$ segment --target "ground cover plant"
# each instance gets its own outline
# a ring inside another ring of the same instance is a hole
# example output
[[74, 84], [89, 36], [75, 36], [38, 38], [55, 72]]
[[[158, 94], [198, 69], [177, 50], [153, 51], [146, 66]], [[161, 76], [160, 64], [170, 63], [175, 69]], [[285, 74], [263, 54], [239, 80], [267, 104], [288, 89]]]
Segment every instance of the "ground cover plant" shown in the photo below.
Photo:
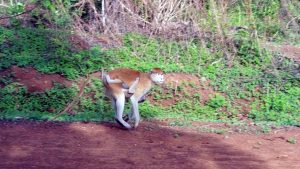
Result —
[[[273, 72], [267, 75], [266, 71], [270, 69], [279, 69], [271, 66], [271, 59], [253, 64], [245, 62], [248, 60], [236, 61], [234, 65], [229, 68], [222, 62], [212, 65], [207, 65], [203, 62], [197, 63], [190, 61], [197, 58], [198, 54], [197, 52], [203, 50], [197, 48], [196, 44], [190, 43], [192, 47], [186, 48], [179, 43], [173, 42], [166, 42], [153, 39], [148, 39], [140, 35], [135, 35], [129, 34], [124, 37], [128, 42], [121, 48], [97, 52], [91, 55], [97, 59], [93, 60], [89, 60], [90, 66], [88, 72], [99, 70], [101, 69], [92, 67], [101, 61], [103, 56], [108, 57], [119, 56], [115, 62], [115, 67], [136, 67], [138, 70], [145, 71], [151, 67], [163, 65], [163, 69], [167, 72], [187, 72], [206, 77], [215, 91], [225, 94], [223, 95], [218, 94], [209, 96], [209, 100], [203, 104], [200, 103], [198, 98], [202, 96], [200, 92], [198, 97], [189, 93], [184, 93], [184, 89], [188, 86], [192, 88], [197, 88], [193, 85], [176, 86], [179, 93], [181, 93], [179, 101], [172, 106], [166, 107], [148, 101], [141, 105], [142, 116], [146, 118], [171, 119], [179, 119], [189, 121], [205, 120], [214, 121], [226, 121], [238, 118], [238, 115], [242, 114], [256, 121], [273, 121], [282, 124], [296, 125], [299, 121], [299, 112], [298, 108], [299, 102], [299, 79], [293, 76], [292, 72], [286, 72], [287, 67], [292, 69], [293, 62], [288, 60], [282, 61], [281, 70], [277, 70], [277, 76], [274, 77]], [[1, 118], [12, 118], [20, 116], [31, 119], [48, 119], [64, 109], [65, 106], [70, 102], [70, 98], [75, 98], [78, 87], [57, 86], [50, 90], [43, 93], [28, 93], [25, 88], [10, 79], [10, 77], [2, 77], [2, 83], [6, 85], [1, 90]], [[80, 99], [80, 103], [73, 108], [74, 115], [65, 115], [59, 118], [62, 120], [94, 120], [99, 121], [104, 120], [108, 120], [113, 114], [108, 101], [104, 99], [101, 82], [99, 78], [95, 78], [92, 82], [85, 90], [85, 95]], [[55, 73], [47, 70], [48, 61], [40, 60], [44, 58], [36, 58], [33, 60], [29, 60], [25, 65], [23, 60], [15, 60], [13, 64], [20, 66], [29, 66], [44, 65], [42, 72], [49, 73]], [[174, 93], [170, 91], [168, 95], [163, 89], [154, 89], [152, 95], [157, 100], [162, 100], [174, 97]], [[235, 99], [243, 99], [248, 100], [251, 105], [251, 111], [242, 113], [238, 106], [234, 105]], [[157, 57], [157, 52], [162, 53], [165, 51], [153, 51], [154, 46], [164, 46], [162, 45], [170, 46], [169, 51], [169, 55], [165, 54], [164, 57]], [[72, 64], [67, 63], [69, 70], [78, 70], [78, 67], [85, 66], [86, 62], [71, 62]], [[165, 59], [177, 53], [179, 47], [183, 62]], [[60, 73], [71, 79], [76, 77], [69, 74], [63, 71], [58, 71], [60, 67], [56, 65], [58, 69], [56, 73]], [[129, 42], [130, 40], [143, 47], [139, 48]], [[262, 69], [256, 64], [264, 64], [266, 68]], [[86, 75], [87, 73], [83, 71], [75, 75]], [[189, 54], [193, 51], [198, 51], [193, 55]], [[75, 53], [70, 52], [69, 54], [74, 57]], [[134, 54], [136, 55], [133, 59], [129, 59]], [[171, 85], [168, 90], [174, 90]], [[17, 49], [14, 56], [18, 56]], [[182, 65], [178, 69], [177, 63]], [[172, 45], [178, 46], [172, 48]], [[153, 64], [146, 64], [150, 62]]]
[[[203, 12], [198, 14], [186, 12], [189, 7], [193, 7], [192, 11], [198, 8], [189, 4], [179, 4], [180, 13], [169, 13], [179, 22], [185, 16], [189, 16], [191, 20], [184, 29], [179, 28], [175, 34], [168, 25], [170, 20], [151, 15], [151, 9], [138, 0], [133, 3], [142, 6], [137, 8], [147, 22], [158, 22], [143, 32], [134, 29], [128, 24], [121, 25], [118, 29], [106, 23], [106, 28], [95, 23], [100, 23], [98, 16], [91, 16], [89, 4], [81, 4], [83, 8], [73, 9], [72, 2], [68, 3], [45, 1], [41, 3], [37, 2], [30, 14], [33, 24], [24, 23], [24, 18], [11, 17], [10, 26], [0, 26], [0, 71], [4, 72], [13, 66], [26, 67], [32, 67], [40, 72], [48, 74], [59, 74], [72, 81], [72, 87], [56, 83], [52, 89], [31, 93], [15, 78], [14, 74], [6, 74], [0, 77], [0, 119], [12, 119], [21, 118], [39, 120], [48, 120], [53, 118], [67, 106], [76, 96], [80, 89], [79, 80], [83, 78], [87, 79], [92, 73], [99, 72], [103, 69], [108, 70], [118, 67], [130, 67], [144, 72], [148, 71], [153, 67], [159, 67], [167, 73], [186, 73], [198, 77], [198, 84], [189, 83], [176, 85], [170, 84], [162, 88], [154, 88], [149, 96], [149, 100], [140, 105], [142, 116], [147, 119], [172, 119], [171, 125], [188, 125], [193, 121], [208, 121], [235, 122], [245, 119], [257, 122], [270, 122], [280, 125], [300, 125], [300, 91], [299, 62], [284, 56], [263, 46], [267, 43], [281, 43], [289, 41], [291, 45], [297, 45], [299, 41], [295, 29], [299, 23], [299, 15], [294, 8], [297, 4], [292, 2], [286, 7], [278, 1], [237, 1], [231, 4], [211, 0], [201, 7]], [[99, 76], [91, 78], [91, 82], [84, 88], [84, 93], [70, 110], [56, 119], [64, 121], [107, 121], [112, 120], [113, 113], [109, 102], [104, 95], [101, 82]], [[83, 36], [88, 34], [89, 40], [95, 43], [87, 48], [77, 48], [71, 40], [74, 34]], [[21, 3], [17, 9], [12, 7], [5, 13], [12, 15], [25, 11], [26, 4]], [[123, 30], [129, 30], [116, 37], [103, 38], [98, 34], [104, 34], [109, 27], [113, 33], [119, 33]], [[110, 39], [119, 43], [104, 48], [105, 44], [110, 43]], [[199, 91], [213, 89], [213, 93], [206, 94]], [[58, 4], [66, 8], [61, 11], [56, 10]], [[285, 22], [290, 16], [295, 16], [292, 22]], [[286, 15], [282, 17], [281, 10], [289, 11]], [[84, 23], [89, 23], [89, 28], [83, 28]], [[163, 104], [171, 100], [173, 104]], [[96, 3], [96, 11], [100, 6]], [[100, 38], [104, 43], [98, 43]], [[221, 13], [226, 13], [222, 18]], [[121, 22], [116, 18], [116, 23]], [[74, 19], [79, 17], [80, 21]]]

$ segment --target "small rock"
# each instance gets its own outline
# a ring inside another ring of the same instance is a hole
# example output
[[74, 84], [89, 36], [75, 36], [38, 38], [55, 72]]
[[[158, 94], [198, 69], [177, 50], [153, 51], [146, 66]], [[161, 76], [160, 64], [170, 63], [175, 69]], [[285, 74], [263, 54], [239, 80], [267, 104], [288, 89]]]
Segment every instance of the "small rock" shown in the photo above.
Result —
[[287, 155], [280, 155], [275, 158], [287, 158], [289, 156]]

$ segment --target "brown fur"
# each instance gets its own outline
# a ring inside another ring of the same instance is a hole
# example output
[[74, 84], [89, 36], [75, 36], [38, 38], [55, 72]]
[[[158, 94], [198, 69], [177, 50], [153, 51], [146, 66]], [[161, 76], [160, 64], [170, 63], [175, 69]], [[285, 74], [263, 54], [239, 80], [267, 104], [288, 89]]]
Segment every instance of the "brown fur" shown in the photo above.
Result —
[[163, 73], [163, 71], [159, 68], [153, 68], [151, 72], [152, 73], [164, 74]]
[[119, 69], [115, 69], [109, 72], [108, 71], [108, 75], [112, 78], [110, 79], [119, 79], [128, 85], [131, 86], [132, 84], [136, 79], [136, 78], [140, 76], [140, 72], [138, 71], [127, 68], [117, 68]]
[[[139, 82], [137, 86], [136, 92], [133, 94], [138, 97], [142, 97], [144, 93], [143, 92], [143, 91], [151, 88], [152, 84], [152, 82], [150, 78], [150, 73], [142, 73], [138, 71], [127, 68], [118, 68], [108, 72], [108, 74], [111, 78], [112, 79], [119, 79], [125, 83], [130, 86], [136, 79], [138, 77], [140, 78]], [[113, 84], [105, 84], [106, 89], [109, 90], [109, 94], [114, 97], [118, 97], [116, 96], [124, 92], [121, 83], [117, 83]], [[161, 70], [156, 69], [155, 72], [162, 72]], [[128, 96], [132, 96], [130, 95], [125, 95]]]

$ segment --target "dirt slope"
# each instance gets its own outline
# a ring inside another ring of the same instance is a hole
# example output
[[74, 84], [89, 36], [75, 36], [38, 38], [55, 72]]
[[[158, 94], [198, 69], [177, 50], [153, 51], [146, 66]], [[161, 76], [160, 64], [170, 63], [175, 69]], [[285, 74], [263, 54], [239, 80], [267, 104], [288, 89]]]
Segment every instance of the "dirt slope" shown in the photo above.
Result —
[[107, 169], [112, 168], [132, 169], [143, 168], [170, 168], [175, 169], [192, 168], [199, 169], [203, 168], [224, 169], [241, 169], [245, 168], [262, 169], [279, 169], [286, 168], [293, 169], [300, 168], [300, 148], [299, 143], [293, 144], [286, 142], [288, 138], [293, 137], [299, 141], [300, 139], [300, 128], [295, 128], [288, 130], [280, 130], [276, 134], [262, 135], [235, 134], [223, 135], [219, 135], [211, 133], [199, 133], [173, 129], [156, 123], [144, 122], [137, 130], [129, 131], [123, 130], [119, 128], [114, 124], [74, 123], [56, 123], [34, 122], [2, 122], [0, 124], [0, 168], [7, 169], [22, 168], [26, 169], [57, 168], [61, 169], [68, 168], [72, 169], [79, 168], [103, 168]]
[[281, 53], [283, 56], [291, 59], [298, 63], [300, 63], [300, 47], [288, 45], [278, 45], [268, 44], [268, 43], [263, 46], [265, 46], [272, 51], [275, 51]]

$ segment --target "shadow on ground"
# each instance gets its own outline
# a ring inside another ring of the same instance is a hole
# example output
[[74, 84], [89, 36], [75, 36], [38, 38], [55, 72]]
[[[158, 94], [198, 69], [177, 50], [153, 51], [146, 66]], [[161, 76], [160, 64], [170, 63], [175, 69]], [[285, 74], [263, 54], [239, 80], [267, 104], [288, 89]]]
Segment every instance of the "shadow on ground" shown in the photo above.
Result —
[[135, 168], [169, 168], [174, 169], [178, 168], [201, 169], [213, 168], [224, 169], [232, 169], [253, 168], [258, 169], [275, 168], [267, 165], [266, 161], [248, 151], [244, 151], [224, 142], [221, 136], [211, 133], [191, 133], [169, 129], [150, 122], [144, 122], [137, 130], [129, 131], [120, 129], [116, 124], [76, 123], [60, 123], [30, 122], [26, 121], [16, 122], [12, 122], [0, 121], [0, 168], [12, 169], [17, 168], [57, 168], [61, 169], [68, 168], [72, 169], [79, 168]]

